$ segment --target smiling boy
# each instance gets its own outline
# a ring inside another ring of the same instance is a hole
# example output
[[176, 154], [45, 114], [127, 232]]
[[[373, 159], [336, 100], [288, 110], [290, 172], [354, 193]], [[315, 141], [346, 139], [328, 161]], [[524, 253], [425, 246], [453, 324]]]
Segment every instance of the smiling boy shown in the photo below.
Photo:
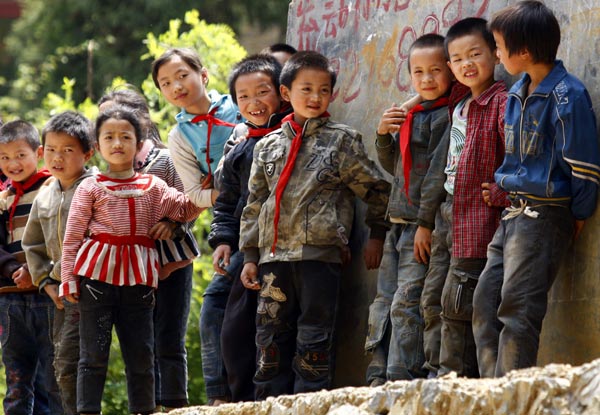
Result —
[[[411, 46], [409, 52], [409, 71], [413, 88], [424, 101], [410, 111], [405, 122], [401, 123], [402, 109], [394, 105], [385, 111], [381, 118], [377, 129], [376, 148], [379, 160], [384, 169], [394, 176], [388, 207], [388, 218], [393, 225], [387, 236], [377, 284], [377, 293], [369, 311], [369, 330], [365, 346], [366, 350], [374, 354], [367, 370], [367, 382], [374, 387], [390, 380], [408, 380], [428, 374], [423, 369], [425, 358], [436, 368], [439, 352], [439, 340], [433, 339], [431, 335], [435, 330], [429, 307], [422, 317], [419, 308], [430, 253], [436, 210], [445, 197], [444, 184], [444, 170], [448, 144], [449, 125], [447, 104], [452, 75], [447, 65], [444, 50], [444, 38], [436, 34], [427, 34], [417, 39]], [[423, 316], [427, 324], [425, 334]]]
[[15, 258], [15, 268], [10, 272], [0, 276], [0, 309], [5, 310], [0, 316], [0, 330], [3, 334], [2, 345], [2, 360], [6, 370], [6, 379], [7, 391], [3, 402], [5, 413], [30, 413], [30, 408], [35, 406], [45, 413], [63, 413], [52, 367], [54, 354], [49, 323], [54, 315], [54, 305], [50, 297], [39, 292], [33, 284], [26, 262], [22, 246], [22, 239], [33, 201], [51, 173], [46, 170], [37, 171], [37, 164], [42, 154], [37, 128], [27, 122], [18, 120], [4, 124], [0, 130], [0, 168], [11, 181], [10, 187], [0, 195], [3, 206], [0, 218], [6, 232], [1, 236], [5, 242], [2, 247]]
[[[449, 29], [445, 39], [445, 46], [449, 66], [458, 82], [452, 89], [450, 109], [452, 123], [446, 170], [446, 181], [444, 186], [448, 194], [448, 205], [445, 217], [451, 236], [448, 248], [451, 253], [449, 269], [443, 287], [441, 301], [442, 313], [440, 363], [439, 376], [454, 370], [460, 376], [478, 377], [479, 373], [471, 325], [473, 291], [486, 261], [486, 249], [498, 225], [502, 209], [507, 203], [505, 194], [494, 182], [494, 172], [501, 163], [504, 155], [504, 114], [506, 102], [506, 87], [503, 81], [495, 81], [494, 70], [498, 62], [494, 38], [488, 29], [486, 20], [479, 18], [466, 18], [456, 23]], [[486, 186], [489, 196], [487, 203], [481, 198], [482, 182]]]
[[331, 121], [327, 112], [336, 76], [327, 59], [317, 52], [304, 51], [293, 55], [286, 63], [282, 71], [280, 88], [283, 99], [291, 103], [294, 113], [284, 118], [282, 129], [272, 133], [256, 144], [248, 186], [249, 192], [248, 202], [242, 213], [239, 246], [245, 257], [241, 278], [245, 288], [260, 290], [257, 312], [257, 368], [254, 378], [256, 399], [265, 399], [269, 396], [318, 390], [330, 387], [333, 373], [333, 337], [341, 273], [342, 253], [351, 231], [354, 196], [360, 197], [368, 206], [366, 223], [371, 227], [371, 238], [367, 245], [365, 260], [367, 268], [377, 268], [381, 259], [381, 251], [387, 227], [385, 216], [389, 186], [376, 166], [367, 156], [359, 133], [348, 126]]

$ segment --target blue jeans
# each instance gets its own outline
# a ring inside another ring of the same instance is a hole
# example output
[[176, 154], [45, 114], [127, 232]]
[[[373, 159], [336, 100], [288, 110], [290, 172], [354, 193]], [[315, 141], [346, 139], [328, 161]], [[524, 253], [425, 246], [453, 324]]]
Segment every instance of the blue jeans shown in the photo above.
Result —
[[435, 228], [432, 233], [432, 249], [421, 297], [420, 308], [424, 321], [423, 341], [425, 358], [424, 369], [429, 371], [432, 375], [437, 375], [440, 365], [441, 333], [442, 326], [441, 315], [442, 308], [441, 301], [443, 289], [449, 269], [452, 246], [452, 208], [451, 195], [442, 203], [436, 215]]
[[207, 396], [209, 400], [218, 398], [228, 399], [230, 395], [220, 344], [221, 330], [226, 306], [232, 284], [233, 271], [243, 260], [243, 255], [233, 255], [227, 268], [229, 276], [225, 276], [215, 273], [204, 294], [199, 323], [203, 372]]
[[155, 372], [156, 404], [172, 408], [187, 406], [188, 402], [187, 389], [187, 354], [185, 343], [191, 295], [193, 266], [191, 264], [173, 272], [167, 279], [160, 281], [156, 293], [156, 305], [154, 311], [155, 348]]
[[[574, 228], [574, 219], [567, 208], [552, 206], [533, 206], [532, 210], [538, 213], [538, 218], [524, 213], [507, 220], [502, 220], [488, 248], [488, 260], [474, 293], [473, 308], [473, 329], [477, 352], [477, 357], [481, 375], [486, 377], [503, 376], [510, 370], [534, 366], [536, 362], [541, 328], [547, 307], [547, 295], [557, 274], [561, 262], [567, 251], [572, 240]], [[508, 214], [506, 209], [503, 213], [503, 218]]]
[[[391, 380], [408, 380], [426, 375], [422, 368], [424, 363], [423, 338], [423, 321], [419, 308], [426, 270], [426, 265], [417, 263], [414, 257], [414, 237], [418, 226], [405, 224], [394, 224], [386, 237], [383, 257], [378, 276], [377, 294], [369, 310], [369, 330], [365, 347], [367, 351], [374, 351], [374, 359], [367, 369], [367, 380], [370, 384], [374, 379]], [[383, 340], [388, 329], [390, 339], [389, 344]], [[391, 328], [387, 327], [391, 322]]]
[[2, 360], [5, 367], [6, 379], [6, 395], [3, 402], [5, 414], [9, 415], [52, 414], [63, 414], [62, 408], [52, 366], [54, 355], [51, 333], [51, 327], [54, 316], [55, 305], [48, 296], [36, 293], [21, 294], [17, 293], [0, 294], [0, 340], [2, 348]]
[[54, 334], [53, 338], [54, 342], [55, 353], [54, 364], [55, 372], [65, 415], [77, 415], [76, 389], [77, 381], [77, 369], [79, 358], [79, 308], [78, 304], [73, 304], [63, 300], [64, 310], [55, 309], [54, 327], [53, 328]]
[[154, 288], [142, 285], [128, 286], [116, 286], [82, 277], [79, 302], [80, 312], [80, 358], [78, 367], [77, 390], [77, 408], [80, 413], [100, 413], [103, 392], [107, 371], [113, 324], [116, 330], [126, 370], [127, 388], [130, 413], [148, 413], [155, 409], [153, 309], [155, 303]]

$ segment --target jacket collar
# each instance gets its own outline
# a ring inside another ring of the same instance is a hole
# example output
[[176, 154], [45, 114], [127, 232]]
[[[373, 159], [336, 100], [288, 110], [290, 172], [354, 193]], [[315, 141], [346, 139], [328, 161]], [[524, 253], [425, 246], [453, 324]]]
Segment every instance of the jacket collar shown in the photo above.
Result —
[[[555, 60], [554, 67], [536, 88], [533, 94], [538, 95], [549, 96], [555, 88], [558, 83], [568, 74], [561, 60]], [[531, 80], [529, 75], [525, 73], [515, 84], [512, 89], [515, 92], [522, 98], [524, 97], [524, 88], [527, 88]]]
[[[303, 127], [303, 137], [310, 136], [316, 130], [329, 121], [330, 117], [328, 116], [319, 117], [308, 119], [305, 123]], [[295, 134], [289, 122], [286, 122], [282, 127], [287, 136], [290, 140], [294, 138]]]
[[[211, 103], [208, 112], [210, 112], [214, 108], [221, 105], [225, 101], [227, 100], [227, 95], [223, 95], [219, 94], [216, 90], [212, 90], [208, 93]], [[181, 112], [176, 115], [176, 119], [178, 123], [182, 123], [189, 122], [199, 114], [189, 114], [186, 110], [182, 108]]]

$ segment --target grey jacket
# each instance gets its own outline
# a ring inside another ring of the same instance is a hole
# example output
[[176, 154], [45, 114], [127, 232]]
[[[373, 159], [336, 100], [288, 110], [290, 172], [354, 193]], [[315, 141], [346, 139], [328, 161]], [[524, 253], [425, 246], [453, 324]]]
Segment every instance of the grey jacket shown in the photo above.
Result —
[[59, 181], [55, 180], [48, 186], [41, 189], [33, 203], [22, 240], [22, 244], [33, 283], [41, 289], [46, 283], [54, 281], [60, 283], [61, 279], [60, 266], [62, 247], [70, 205], [77, 187], [81, 181], [97, 172], [96, 167], [88, 170], [68, 189], [62, 190]]
[[[450, 125], [447, 105], [430, 111], [418, 112], [414, 114], [410, 143], [412, 163], [408, 193], [408, 198], [404, 188], [405, 182], [398, 135], [377, 135], [376, 144], [378, 158], [383, 168], [393, 175], [392, 189], [389, 200], [387, 216], [390, 220], [399, 219], [433, 229], [437, 209], [446, 196], [443, 185], [446, 177], [444, 173], [449, 142]], [[421, 105], [427, 106], [427, 101]]]
[[258, 262], [316, 260], [341, 263], [340, 250], [348, 241], [352, 225], [355, 196], [363, 200], [368, 206], [366, 222], [371, 229], [371, 237], [383, 239], [389, 224], [384, 220], [390, 186], [373, 161], [368, 158], [358, 132], [345, 125], [333, 122], [324, 117], [309, 120], [305, 123], [301, 146], [296, 159], [296, 164], [281, 200], [277, 248], [274, 256], [269, 255], [274, 238], [275, 187], [286, 162], [294, 133], [288, 122], [281, 129], [269, 134], [256, 144], [248, 186], [249, 192], [248, 202], [242, 213], [239, 245], [245, 256], [245, 262]]

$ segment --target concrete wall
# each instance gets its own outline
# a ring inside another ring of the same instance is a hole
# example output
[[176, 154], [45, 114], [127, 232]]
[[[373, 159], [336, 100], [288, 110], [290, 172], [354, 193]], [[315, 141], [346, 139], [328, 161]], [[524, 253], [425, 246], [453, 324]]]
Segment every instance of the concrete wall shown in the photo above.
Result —
[[[411, 93], [406, 61], [408, 48], [416, 37], [429, 32], [445, 33], [452, 24], [464, 17], [477, 16], [488, 18], [496, 11], [516, 1], [496, 0], [293, 0], [289, 7], [287, 42], [301, 49], [315, 49], [328, 56], [340, 74], [330, 111], [335, 119], [351, 125], [363, 132], [365, 145], [375, 160], [374, 134], [380, 114], [393, 102], [402, 103]], [[550, 295], [551, 300], [542, 335], [539, 363], [560, 362], [579, 364], [600, 356], [600, 255], [597, 237], [600, 225], [597, 213], [587, 224], [584, 233], [573, 249]], [[364, 371], [368, 362], [363, 350], [369, 304], [375, 295], [376, 273], [366, 272], [359, 256], [362, 242], [367, 236], [358, 219], [353, 250], [354, 260], [344, 281], [339, 315], [337, 385], [359, 385], [364, 383]], [[561, 23], [563, 39], [559, 53], [567, 68], [585, 82], [592, 96], [595, 108], [600, 108], [600, 89], [597, 64], [600, 59], [600, 0], [555, 0], [546, 2], [556, 13]], [[357, 217], [363, 216], [364, 208], [359, 206]]]

